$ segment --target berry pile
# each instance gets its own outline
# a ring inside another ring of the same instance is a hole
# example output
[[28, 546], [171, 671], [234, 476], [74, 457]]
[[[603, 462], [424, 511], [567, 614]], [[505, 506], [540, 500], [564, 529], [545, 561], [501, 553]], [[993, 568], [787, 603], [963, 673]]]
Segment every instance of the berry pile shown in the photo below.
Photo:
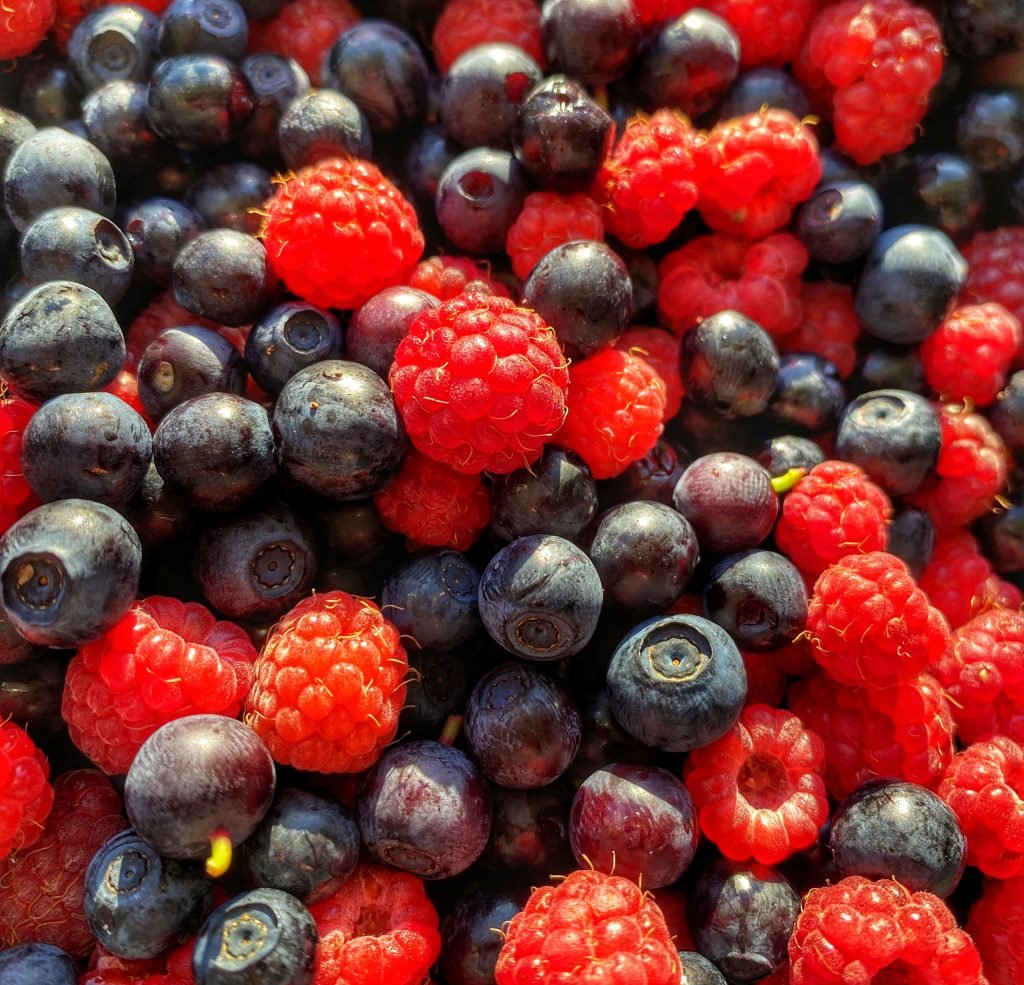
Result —
[[1019, 2], [984, 0], [0, 0], [0, 581], [0, 984], [5, 985], [953, 985], [1021, 985], [1024, 972], [1024, 37]]

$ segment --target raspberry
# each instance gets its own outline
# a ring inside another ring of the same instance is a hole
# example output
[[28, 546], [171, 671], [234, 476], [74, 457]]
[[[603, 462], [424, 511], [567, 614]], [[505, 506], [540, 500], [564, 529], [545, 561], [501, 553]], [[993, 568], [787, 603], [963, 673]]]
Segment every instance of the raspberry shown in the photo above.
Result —
[[532, 310], [516, 306], [510, 299], [473, 293], [461, 295], [417, 316], [405, 338], [399, 343], [389, 377], [398, 409], [414, 446], [428, 456], [468, 475], [487, 471], [504, 475], [533, 462], [564, 420], [568, 371], [553, 330]]
[[804, 728], [798, 718], [790, 712], [755, 703], [744, 708], [738, 723], [722, 738], [689, 754], [682, 778], [698, 809], [700, 829], [727, 858], [740, 861], [752, 858], [763, 864], [774, 865], [814, 843], [829, 811], [825, 785], [820, 775], [824, 768], [825, 748], [821, 738]]
[[[968, 265], [968, 273], [960, 295], [960, 304], [999, 303], [1024, 326], [1024, 226], [1006, 226], [992, 230], [978, 231], [960, 250]], [[1024, 359], [1024, 343], [1017, 351], [1015, 365], [1019, 367]]]
[[784, 109], [763, 108], [757, 112], [719, 122], [708, 133], [696, 152], [700, 174], [698, 210], [707, 225], [716, 230], [753, 239], [762, 238], [783, 228], [789, 223], [795, 205], [809, 198], [822, 175], [817, 141], [810, 127]]
[[0, 722], [0, 859], [29, 847], [38, 841], [43, 831], [43, 825], [53, 805], [54, 793], [49, 781], [49, 764], [44, 754], [40, 751], [22, 728], [10, 721]]
[[788, 705], [808, 727], [823, 739], [826, 749], [825, 783], [831, 796], [840, 801], [866, 780], [881, 777], [894, 777], [927, 786], [933, 785], [952, 758], [954, 725], [949, 705], [938, 682], [928, 675], [885, 688], [852, 688], [837, 684], [821, 672], [805, 675], [791, 685]]
[[565, 243], [581, 240], [604, 241], [604, 229], [599, 206], [588, 196], [582, 193], [563, 195], [553, 192], [542, 191], [532, 193], [526, 197], [522, 210], [508, 232], [506, 246], [515, 275], [525, 281], [539, 261], [554, 248]]
[[477, 45], [487, 43], [507, 43], [519, 46], [543, 67], [544, 63], [540, 26], [540, 12], [534, 0], [447, 0], [432, 32], [432, 45], [436, 63], [441, 75], [446, 74], [452, 63], [464, 52]]
[[55, 0], [18, 0], [10, 5], [0, 5], [0, 60], [14, 59], [31, 53], [44, 38], [55, 20], [57, 9]]
[[[413, 207], [373, 163], [355, 158], [329, 158], [281, 179], [278, 189], [265, 205], [266, 213], [261, 231], [271, 268], [291, 292], [316, 305], [346, 309], [358, 307], [383, 288], [401, 283], [424, 252], [424, 239]], [[299, 0], [281, 12], [306, 6]]]
[[836, 368], [841, 378], [845, 379], [852, 374], [857, 360], [856, 343], [861, 333], [861, 325], [855, 311], [853, 290], [849, 285], [827, 282], [806, 282], [801, 285], [800, 294], [801, 319], [798, 327], [777, 340], [780, 353], [805, 352], [816, 354], [830, 361]]
[[7, 530], [13, 523], [40, 504], [24, 476], [21, 469], [21, 448], [23, 431], [34, 413], [35, 406], [20, 398], [0, 399], [0, 534]]
[[245, 701], [245, 722], [265, 741], [276, 762], [303, 770], [346, 773], [368, 769], [396, 735], [399, 713], [405, 701], [408, 662], [397, 630], [371, 601], [338, 591], [310, 596], [294, 607], [272, 630], [255, 664], [256, 680]]
[[982, 516], [996, 504], [997, 498], [1006, 488], [1008, 480], [1008, 458], [1004, 443], [985, 417], [958, 404], [944, 404], [938, 408], [941, 433], [941, 446], [934, 473], [909, 499], [912, 504], [926, 511], [938, 532], [965, 526]]
[[68, 41], [78, 23], [88, 14], [97, 9], [103, 4], [104, 0], [56, 0], [56, 15], [52, 28], [52, 32], [58, 48], [61, 52], [66, 54]]
[[998, 303], [990, 302], [980, 305], [967, 305], [955, 309], [921, 345], [920, 353], [926, 380], [934, 393], [945, 399], [969, 400], [980, 407], [991, 404], [1005, 384], [1007, 374], [1024, 338], [1019, 320]]
[[954, 632], [945, 653], [936, 663], [934, 672], [949, 696], [961, 741], [969, 743], [997, 732], [1019, 742], [1024, 742], [1024, 615], [1021, 611], [995, 608], [977, 615]]
[[990, 879], [985, 880], [981, 895], [971, 907], [965, 929], [972, 937], [979, 951], [990, 985], [1018, 985], [1024, 978], [1024, 876], [1002, 880]]
[[937, 792], [955, 814], [967, 841], [967, 863], [996, 878], [1007, 878], [1024, 874], [1024, 748], [1007, 736], [997, 735], [986, 740], [974, 742], [956, 755], [944, 773]]
[[72, 741], [97, 765], [109, 774], [126, 773], [136, 752], [150, 734], [166, 722], [192, 714], [217, 714], [237, 718], [253, 680], [253, 665], [258, 655], [247, 634], [232, 622], [220, 621], [202, 604], [153, 595], [135, 603], [125, 616], [100, 638], [80, 648], [68, 666], [62, 708]]
[[[122, 369], [110, 384], [103, 388], [104, 392], [110, 393], [118, 397], [130, 406], [142, 417], [151, 431], [156, 431], [157, 424], [148, 414], [142, 404], [139, 396], [137, 375], [130, 370]], [[247, 386], [254, 386], [250, 378], [247, 382]]]
[[630, 464], [643, 458], [653, 449], [662, 432], [666, 397], [665, 384], [650, 364], [640, 357], [611, 347], [575, 363], [569, 369], [569, 383], [565, 422], [555, 439], [558, 444], [579, 455], [590, 469], [594, 479], [611, 478], [623, 472]]
[[138, 313], [132, 321], [126, 334], [126, 355], [125, 368], [134, 373], [145, 350], [165, 329], [173, 327], [196, 326], [214, 330], [228, 339], [243, 355], [247, 330], [227, 327], [187, 311], [177, 303], [170, 289], [158, 296]]
[[1017, 609], [1021, 602], [1021, 593], [1014, 585], [999, 578], [979, 549], [976, 539], [967, 530], [955, 529], [941, 536], [936, 540], [930, 559], [919, 580], [919, 586], [929, 597], [932, 604], [942, 612], [953, 629], [962, 626], [975, 616], [992, 608]]
[[803, 573], [815, 578], [828, 567], [848, 555], [886, 550], [886, 529], [893, 512], [889, 497], [857, 466], [843, 461], [827, 460], [814, 467], [785, 497], [775, 533], [777, 545]]
[[[122, 958], [106, 950], [98, 943], [90, 957], [88, 969], [79, 980], [78, 985], [194, 985], [191, 969], [191, 959], [194, 941], [190, 941], [176, 949], [155, 959], [133, 960]], [[215, 906], [221, 901], [215, 895]]]
[[943, 901], [929, 892], [912, 892], [892, 879], [871, 880], [855, 874], [823, 888], [810, 890], [789, 941], [790, 985], [866, 985], [870, 982], [903, 983], [929, 982], [935, 985], [986, 985], [977, 948]]
[[407, 281], [408, 286], [427, 292], [442, 301], [449, 300], [464, 292], [489, 293], [510, 299], [511, 295], [505, 284], [493, 277], [485, 266], [468, 257], [435, 256], [417, 263]]
[[787, 233], [776, 234], [754, 244], [744, 238], [716, 233], [695, 238], [682, 247], [666, 255], [659, 266], [658, 310], [660, 323], [681, 335], [704, 318], [723, 310], [736, 310], [755, 321], [775, 338], [795, 330], [801, 322], [800, 279], [809, 259], [807, 251], [794, 236]]
[[360, 12], [347, 0], [289, 0], [275, 16], [264, 21], [250, 24], [249, 52], [269, 51], [295, 59], [305, 71], [314, 86], [321, 85], [323, 63], [328, 52], [341, 33], [360, 20]]
[[128, 826], [122, 814], [121, 801], [107, 777], [97, 770], [78, 770], [63, 774], [54, 782], [54, 802], [42, 834], [29, 851], [14, 854], [0, 863], [0, 947], [32, 942], [47, 943], [60, 947], [76, 958], [86, 956], [96, 942], [85, 916], [82, 905], [85, 871], [94, 854], [104, 842]]
[[650, 116], [638, 115], [631, 118], [596, 176], [590, 193], [602, 207], [605, 228], [627, 246], [640, 249], [666, 240], [698, 200], [697, 171], [692, 149], [697, 134], [688, 119], [679, 112], [663, 108]]
[[381, 490], [372, 497], [383, 525], [404, 535], [416, 545], [443, 547], [464, 551], [473, 544], [491, 520], [490, 494], [477, 475], [462, 474], [413, 450], [405, 459], [397, 475]]
[[[775, 707], [782, 705], [787, 683], [787, 676], [784, 670], [777, 664], [775, 651], [740, 651], [747, 677], [747, 692], [745, 701], [746, 705], [765, 704]], [[698, 614], [704, 614], [702, 608]]]
[[683, 394], [680, 359], [681, 341], [680, 337], [657, 327], [632, 326], [619, 337], [615, 347], [644, 359], [655, 371], [665, 384], [666, 398], [663, 420], [667, 422], [680, 411]]
[[816, 581], [808, 609], [806, 625], [817, 662], [837, 682], [853, 686], [882, 687], [914, 677], [940, 658], [950, 638], [949, 628], [943, 615], [933, 607], [900, 558], [880, 550], [846, 556], [827, 568]]
[[569, 981], [583, 985], [639, 983], [646, 985], [679, 985], [680, 969], [675, 946], [670, 938], [663, 914], [653, 900], [631, 881], [592, 870], [574, 870], [558, 886], [544, 886], [533, 890], [524, 908], [511, 919], [495, 970], [496, 985], [551, 985]]
[[439, 918], [420, 880], [408, 873], [395, 871], [375, 863], [361, 862], [333, 896], [310, 907], [319, 931], [318, 964], [314, 985], [361, 985], [372, 981], [390, 985], [419, 985], [440, 952]]
[[928, 97], [943, 72], [944, 60], [941, 31], [930, 11], [903, 0], [847, 0], [826, 6], [812, 19], [806, 40], [792, 67], [795, 75], [833, 124], [836, 148], [863, 166], [910, 146], [928, 107]]

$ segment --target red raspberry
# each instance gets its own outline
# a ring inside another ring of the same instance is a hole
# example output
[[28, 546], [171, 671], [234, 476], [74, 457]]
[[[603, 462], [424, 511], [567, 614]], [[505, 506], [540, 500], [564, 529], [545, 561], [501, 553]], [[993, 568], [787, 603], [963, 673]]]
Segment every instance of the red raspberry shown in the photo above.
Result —
[[66, 53], [69, 39], [78, 23], [88, 14], [103, 5], [104, 0], [56, 0], [56, 15], [52, 28], [52, 32], [58, 48], [62, 53]]
[[[134, 5], [139, 6], [154, 13], [161, 14], [169, 5], [172, 0], [138, 0]], [[120, 0], [103, 0], [108, 4], [113, 4]]]
[[0, 399], [0, 535], [4, 532], [17, 520], [41, 504], [24, 477], [21, 468], [21, 449], [23, 432], [34, 413], [35, 406], [20, 398]]
[[314, 985], [362, 985], [373, 982], [395, 985], [419, 985], [440, 953], [439, 919], [421, 881], [409, 873], [396, 871], [374, 863], [361, 862], [334, 895], [310, 908], [319, 930], [318, 965]]
[[608, 348], [570, 365], [566, 420], [555, 439], [558, 444], [579, 455], [589, 467], [595, 479], [611, 478], [620, 474], [632, 463], [645, 457], [654, 447], [662, 432], [666, 397], [665, 385], [656, 371], [642, 358], [616, 348]]
[[986, 879], [981, 895], [971, 907], [965, 929], [972, 937], [979, 951], [990, 985], [1019, 985], [1024, 979], [1024, 876], [1007, 879]]
[[467, 550], [489, 524], [491, 513], [490, 496], [479, 475], [466, 475], [413, 450], [406, 457], [397, 475], [381, 490], [372, 497], [384, 526], [404, 535], [417, 546], [447, 547], [461, 551]]
[[784, 109], [763, 108], [757, 112], [719, 122], [707, 134], [696, 151], [700, 175], [698, 210], [708, 227], [728, 233], [758, 239], [780, 230], [789, 223], [795, 205], [809, 198], [821, 176], [821, 165], [817, 141], [810, 127]]
[[49, 782], [49, 762], [22, 728], [10, 721], [0, 722], [0, 859], [29, 847], [38, 841], [43, 832], [43, 825], [53, 805], [54, 791]]
[[827, 6], [811, 20], [809, 32], [793, 67], [794, 74], [816, 101], [822, 114], [831, 119], [835, 132], [835, 147], [863, 166], [909, 146], [917, 136], [916, 129], [927, 111], [929, 94], [941, 77], [944, 63], [943, 46], [940, 29], [930, 11], [903, 0], [845, 0]]
[[631, 881], [592, 870], [575, 870], [556, 886], [543, 886], [533, 890], [524, 909], [511, 919], [495, 969], [496, 985], [555, 985], [562, 982], [597, 983], [660, 985], [680, 985], [680, 968], [675, 946], [670, 938], [663, 914], [653, 900]]
[[10, 5], [6, 4], [0, 5], [0, 60], [14, 59], [30, 53], [41, 43], [55, 20], [57, 9], [55, 0], [18, 0]]
[[980, 551], [976, 540], [967, 530], [955, 529], [937, 538], [930, 559], [919, 580], [919, 586], [929, 597], [932, 604], [942, 612], [953, 629], [961, 627], [976, 615], [994, 608], [1017, 609], [1021, 602], [1021, 593], [1014, 585], [1001, 579], [993, 571], [989, 562]]
[[289, 0], [275, 16], [264, 21], [251, 23], [248, 48], [250, 52], [268, 51], [295, 59], [306, 72], [314, 86], [321, 84], [323, 63], [329, 50], [340, 34], [360, 20], [359, 11], [347, 0]]
[[85, 870], [97, 850], [111, 837], [128, 826], [122, 814], [121, 801], [107, 777], [98, 770], [78, 770], [63, 774], [54, 781], [54, 802], [42, 834], [29, 851], [17, 853], [0, 863], [0, 946], [13, 946], [20, 943], [48, 943], [62, 948], [77, 959], [86, 956], [96, 942], [84, 913], [82, 903]]
[[852, 688], [837, 684], [822, 672], [805, 675], [791, 685], [788, 704], [808, 728], [822, 737], [826, 747], [825, 781], [830, 795], [840, 801], [865, 781], [879, 777], [893, 777], [932, 787], [952, 758], [954, 725], [949, 705], [938, 682], [928, 675], [885, 688]]
[[830, 886], [810, 890], [789, 941], [790, 985], [866, 985], [870, 983], [932, 983], [936, 985], [986, 985], [977, 948], [943, 901], [929, 892], [913, 892], [892, 879], [871, 880], [861, 876], [849, 876]]
[[682, 778], [698, 809], [700, 829], [727, 858], [738, 860], [754, 859], [761, 864], [774, 865], [814, 843], [829, 811], [825, 785], [821, 777], [825, 758], [825, 743], [790, 712], [755, 703], [744, 708], [738, 723], [722, 738], [689, 754]]
[[[281, 179], [276, 192], [265, 205], [266, 213], [261, 233], [272, 270], [292, 292], [313, 304], [343, 309], [357, 308], [384, 287], [402, 283], [422, 254], [425, 242], [413, 207], [373, 163], [355, 158], [328, 158]], [[297, 0], [282, 11], [305, 7], [303, 0]]]
[[969, 743], [997, 732], [1024, 743], [1024, 615], [1020, 611], [995, 608], [977, 615], [954, 632], [943, 655], [936, 663], [934, 672], [949, 696], [961, 741]]
[[294, 607], [272, 630], [255, 664], [256, 680], [245, 701], [245, 722], [263, 739], [278, 763], [309, 771], [347, 773], [368, 769], [396, 735], [399, 713], [405, 701], [408, 660], [397, 630], [371, 601], [339, 591], [310, 596]]
[[[194, 985], [191, 969], [191, 960], [194, 942], [190, 941], [176, 949], [155, 959], [133, 960], [122, 958], [108, 951], [98, 944], [90, 957], [88, 969], [78, 981], [78, 985]], [[219, 904], [216, 894], [220, 891], [218, 886], [215, 890], [215, 905]]]
[[417, 263], [407, 281], [407, 285], [426, 292], [442, 301], [449, 300], [461, 293], [489, 293], [503, 297], [511, 298], [511, 294], [506, 285], [492, 276], [487, 266], [467, 257], [435, 256]]
[[663, 420], [668, 421], [680, 411], [683, 394], [680, 359], [682, 338], [660, 328], [633, 326], [622, 334], [616, 344], [616, 348], [629, 352], [644, 359], [655, 371], [665, 384], [666, 398]]
[[396, 403], [414, 447], [428, 456], [464, 473], [509, 473], [534, 461], [564, 420], [568, 371], [553, 330], [531, 309], [516, 306], [510, 299], [480, 294], [463, 294], [417, 316], [405, 338], [399, 343], [389, 377]]
[[[960, 251], [968, 264], [968, 274], [960, 296], [960, 304], [999, 303], [1024, 325], [1024, 226], [1006, 226], [992, 230], [978, 231]], [[1019, 367], [1024, 361], [1024, 343], [1016, 354], [1015, 365]]]
[[591, 190], [594, 199], [602, 206], [605, 228], [627, 246], [639, 249], [664, 241], [695, 205], [698, 197], [697, 170], [692, 148], [697, 134], [687, 117], [676, 111], [662, 108], [650, 116], [638, 115], [631, 118], [598, 173]]
[[795, 330], [801, 323], [800, 279], [809, 259], [807, 251], [794, 236], [781, 232], [754, 244], [744, 238], [716, 233], [697, 237], [664, 257], [659, 266], [658, 310], [660, 323], [681, 335], [704, 318], [723, 310], [736, 310], [757, 322], [775, 338]]
[[[102, 390], [118, 397], [126, 403], [142, 417], [151, 431], [156, 431], [157, 423], [150, 417], [141, 403], [138, 390], [138, 378], [135, 372], [123, 368], [113, 380]], [[247, 385], [255, 386], [251, 381], [247, 379]]]
[[61, 711], [75, 745], [108, 774], [125, 774], [140, 746], [161, 724], [192, 714], [216, 714], [237, 718], [253, 680], [253, 665], [258, 655], [247, 634], [232, 622], [219, 620], [202, 604], [153, 595], [135, 603], [119, 622], [100, 638], [80, 648], [68, 667]]
[[997, 497], [1006, 490], [1008, 479], [1008, 457], [1004, 443], [985, 417], [958, 404], [944, 404], [938, 408], [941, 433], [941, 447], [934, 473], [909, 499], [912, 504], [926, 511], [939, 532], [970, 524], [990, 510], [997, 501]]
[[849, 285], [827, 282], [806, 282], [801, 285], [800, 295], [801, 319], [797, 328], [777, 339], [780, 353], [809, 352], [829, 360], [836, 368], [841, 378], [845, 379], [852, 374], [857, 360], [856, 343], [861, 333], [861, 325], [854, 308], [853, 291]]
[[446, 74], [452, 63], [464, 52], [477, 45], [485, 43], [507, 43], [519, 46], [543, 67], [544, 63], [540, 26], [540, 11], [534, 0], [447, 0], [434, 27], [431, 40], [436, 63], [441, 74]]
[[886, 550], [886, 529], [893, 512], [889, 497], [857, 466], [843, 461], [828, 460], [816, 466], [785, 496], [775, 534], [777, 545], [801, 571], [813, 578], [844, 557], [855, 554]]
[[[747, 691], [745, 705], [766, 704], [774, 708], [782, 705], [788, 681], [786, 672], [777, 664], [775, 651], [740, 651], [747, 677]], [[703, 614], [703, 608], [697, 614]]]
[[980, 305], [966, 305], [955, 309], [921, 345], [920, 353], [926, 380], [934, 393], [945, 399], [969, 400], [980, 407], [991, 404], [1005, 384], [1007, 374], [1024, 338], [1019, 321], [998, 303], [991, 302]]
[[604, 241], [604, 231], [600, 207], [587, 195], [580, 193], [568, 195], [545, 191], [531, 193], [526, 198], [521, 212], [509, 230], [506, 241], [506, 250], [511, 260], [513, 272], [522, 280], [526, 280], [538, 262], [555, 247], [569, 242], [581, 240]]
[[967, 863], [996, 878], [1007, 878], [1024, 874], [1024, 748], [1007, 736], [997, 735], [986, 740], [974, 742], [956, 755], [944, 773], [937, 792], [955, 814], [967, 841]]

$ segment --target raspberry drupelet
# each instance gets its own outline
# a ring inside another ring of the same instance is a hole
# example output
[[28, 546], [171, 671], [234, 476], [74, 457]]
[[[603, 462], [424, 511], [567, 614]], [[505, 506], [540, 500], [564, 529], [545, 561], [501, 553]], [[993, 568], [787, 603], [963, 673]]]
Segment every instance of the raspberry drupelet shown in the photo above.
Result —
[[440, 255], [420, 261], [413, 269], [406, 282], [408, 286], [424, 291], [443, 301], [449, 300], [461, 293], [490, 293], [503, 297], [512, 297], [507, 286], [493, 276], [487, 268], [472, 258]]
[[600, 208], [592, 198], [582, 193], [566, 195], [548, 191], [542, 191], [529, 194], [519, 215], [509, 230], [506, 242], [506, 250], [511, 260], [513, 272], [525, 281], [538, 262], [554, 248], [565, 243], [582, 240], [604, 241], [604, 229]]
[[[1024, 326], [1024, 226], [1005, 226], [990, 230], [978, 231], [960, 250], [968, 265], [968, 273], [960, 295], [960, 304], [999, 303]], [[1015, 367], [1024, 366], [1024, 342], [1016, 354]]]
[[525, 51], [540, 65], [544, 66], [544, 56], [542, 47], [540, 10], [533, 0], [449, 0], [444, 5], [434, 27], [431, 38], [435, 60], [442, 75], [447, 73], [452, 63], [464, 52], [477, 45], [488, 43], [505, 43], [517, 45]]
[[412, 443], [423, 454], [468, 475], [487, 471], [504, 475], [533, 462], [564, 421], [569, 376], [565, 360], [553, 330], [533, 310], [517, 306], [511, 299], [467, 292], [417, 316], [405, 338], [399, 343], [390, 373], [390, 382], [397, 406]]
[[34, 405], [20, 398], [0, 399], [0, 534], [6, 531], [14, 522], [39, 505], [40, 502], [24, 477], [21, 466], [21, 449], [23, 432], [36, 409]]
[[854, 293], [849, 285], [822, 281], [802, 283], [799, 296], [801, 315], [798, 327], [777, 339], [780, 354], [795, 352], [809, 352], [829, 360], [835, 367], [842, 379], [848, 378], [855, 368], [857, 357], [856, 343], [863, 330], [854, 307]]
[[49, 780], [50, 771], [47, 758], [23, 729], [12, 721], [0, 722], [0, 860], [29, 847], [38, 841], [43, 832], [43, 827], [54, 801], [54, 792]]
[[29, 54], [43, 41], [54, 22], [57, 12], [56, 0], [20, 0], [9, 5], [5, 3], [0, 8], [0, 60], [14, 59]]
[[971, 907], [965, 928], [973, 939], [980, 953], [989, 985], [1018, 985], [1024, 977], [1024, 876], [1005, 879], [986, 879], [980, 896]]
[[648, 362], [665, 384], [666, 396], [663, 420], [667, 422], [679, 412], [683, 396], [683, 386], [680, 361], [681, 353], [681, 337], [657, 327], [632, 326], [621, 335], [616, 343], [616, 348], [632, 353]]
[[322, 82], [321, 74], [326, 55], [340, 34], [360, 20], [360, 14], [349, 0], [289, 0], [276, 15], [264, 21], [251, 23], [248, 48], [250, 52], [271, 52], [295, 59], [304, 70], [315, 87]]
[[829, 813], [825, 784], [820, 775], [824, 768], [825, 746], [821, 739], [803, 726], [799, 718], [790, 712], [758, 704], [745, 707], [737, 724], [726, 735], [707, 746], [691, 752], [685, 764], [684, 782], [697, 807], [700, 829], [728, 859], [741, 860], [752, 858], [763, 864], [775, 865], [814, 842]]

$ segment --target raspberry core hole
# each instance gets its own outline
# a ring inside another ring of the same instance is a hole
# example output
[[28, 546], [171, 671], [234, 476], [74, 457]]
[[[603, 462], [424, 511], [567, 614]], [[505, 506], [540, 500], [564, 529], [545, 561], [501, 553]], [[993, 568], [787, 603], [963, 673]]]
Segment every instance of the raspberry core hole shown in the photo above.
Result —
[[754, 809], [777, 810], [788, 799], [790, 787], [785, 769], [779, 759], [773, 756], [757, 754], [746, 759], [737, 774], [737, 787], [739, 792]]

